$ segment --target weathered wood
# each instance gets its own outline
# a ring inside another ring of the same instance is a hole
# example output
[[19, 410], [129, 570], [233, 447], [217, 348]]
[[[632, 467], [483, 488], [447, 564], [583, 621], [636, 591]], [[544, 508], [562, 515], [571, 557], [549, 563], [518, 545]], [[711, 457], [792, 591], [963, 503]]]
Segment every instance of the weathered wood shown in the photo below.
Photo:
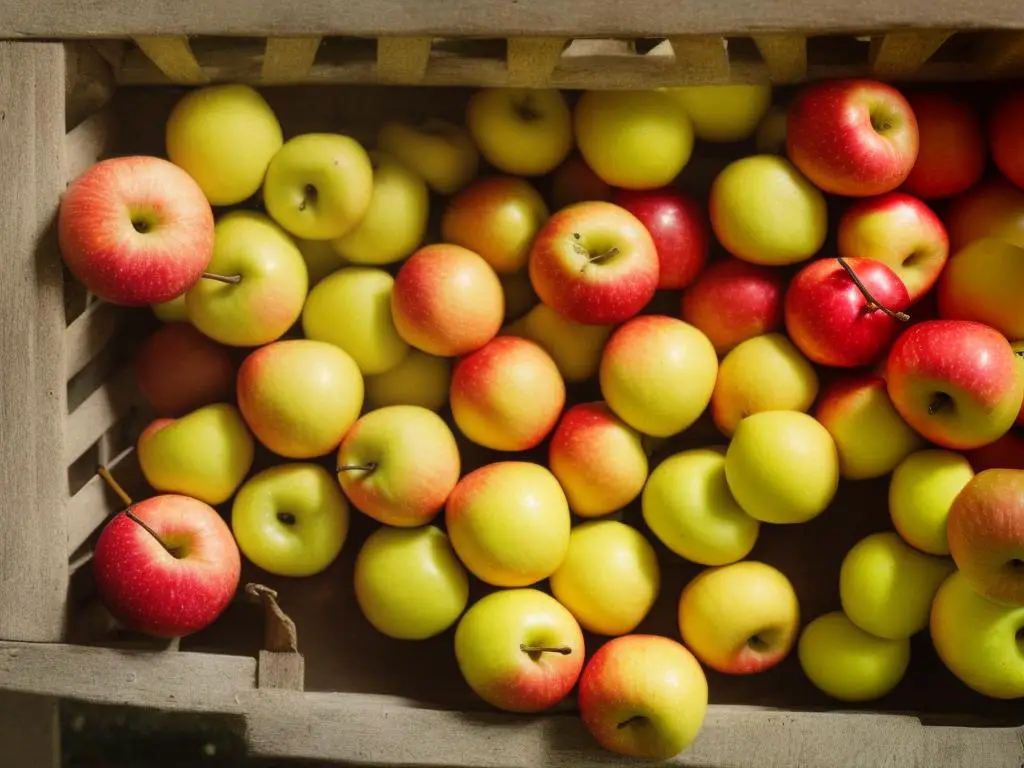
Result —
[[80, 404], [66, 420], [64, 462], [65, 466], [75, 461], [124, 416], [131, 407], [136, 389], [134, 374], [130, 364], [118, 371]]
[[551, 74], [559, 63], [563, 50], [566, 46], [567, 39], [562, 37], [521, 37], [507, 40], [507, 65], [509, 85], [519, 87], [538, 87], [547, 85]]
[[[76, 552], [94, 531], [106, 521], [108, 517], [120, 508], [119, 501], [113, 492], [100, 476], [95, 475], [71, 498], [66, 507], [67, 517], [67, 557]], [[134, 455], [134, 447], [129, 447], [107, 462], [107, 467], [127, 490], [139, 485], [141, 473]]]
[[201, 84], [206, 82], [207, 78], [193, 53], [187, 36], [136, 36], [134, 39], [139, 48], [171, 82], [185, 84]]
[[59, 705], [58, 699], [28, 694], [0, 692], [0, 743], [3, 749], [3, 765], [12, 768], [61, 768], [60, 752]]
[[78, 373], [106, 347], [117, 331], [119, 322], [125, 314], [120, 307], [101, 301], [92, 304], [67, 327], [64, 336], [65, 375], [68, 380]]
[[924, 31], [905, 31], [889, 33], [872, 38], [869, 50], [869, 61], [874, 73], [880, 76], [890, 76], [906, 74], [916, 71], [935, 53], [950, 36], [952, 32], [939, 30], [926, 30]]
[[314, 62], [321, 43], [321, 37], [272, 37], [267, 40], [260, 78], [266, 83], [300, 82], [304, 79]]
[[89, 117], [67, 134], [65, 141], [65, 177], [68, 183], [72, 181], [96, 162], [111, 155], [115, 151], [117, 135], [117, 123], [111, 110], [103, 109]]
[[802, 81], [807, 75], [807, 52], [806, 37], [801, 34], [786, 34], [756, 35], [753, 39], [767, 66], [772, 81], [777, 84], [789, 84]]
[[302, 691], [304, 687], [304, 658], [301, 654], [294, 652], [278, 652], [261, 650], [259, 654], [258, 667], [258, 688], [263, 689], [280, 689]]
[[728, 78], [730, 66], [727, 42], [724, 38], [715, 36], [704, 36], [685, 35], [681, 36], [668, 36], [675, 56], [675, 64], [678, 69], [705, 78]]
[[413, 36], [411, 37], [382, 37], [377, 40], [376, 72], [381, 81], [387, 83], [419, 83], [424, 77], [428, 68], [433, 38], [429, 36]]
[[65, 84], [66, 98], [66, 129], [70, 130], [108, 103], [113, 96], [115, 87], [113, 73], [110, 65], [93, 45], [85, 42], [67, 43]]

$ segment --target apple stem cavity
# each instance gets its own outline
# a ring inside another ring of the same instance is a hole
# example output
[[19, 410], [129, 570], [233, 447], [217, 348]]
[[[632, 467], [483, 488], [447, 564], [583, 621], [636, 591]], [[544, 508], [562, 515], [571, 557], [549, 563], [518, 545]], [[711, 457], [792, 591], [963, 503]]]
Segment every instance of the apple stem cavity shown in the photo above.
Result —
[[902, 322], [906, 322], [910, 320], [910, 316], [905, 312], [892, 310], [885, 306], [875, 299], [866, 286], [856, 274], [852, 267], [847, 263], [843, 257], [836, 257], [839, 263], [862, 294], [866, 302], [867, 308], [869, 311], [879, 310], [883, 312], [887, 315]]
[[529, 646], [525, 644], [520, 644], [520, 651], [533, 655], [538, 655], [544, 653], [552, 653], [564, 655], [569, 655], [572, 653], [572, 649], [567, 646], [556, 647], [546, 646]]
[[124, 513], [126, 517], [138, 525], [150, 535], [171, 555], [176, 557], [175, 552], [169, 547], [164, 542], [156, 532], [147, 524], [134, 514], [132, 510], [134, 502], [124, 489], [116, 480], [106, 466], [102, 466], [96, 471], [99, 475], [110, 487], [126, 506]]
[[347, 464], [339, 465], [336, 471], [339, 473], [343, 472], [356, 471], [372, 472], [377, 468], [377, 464], [373, 462], [370, 462], [365, 464]]
[[[586, 260], [578, 272], [583, 273], [589, 265], [597, 263], [598, 264], [619, 254], [619, 249], [613, 246], [605, 251], [597, 254], [592, 254], [583, 246], [577, 242], [573, 242], [573, 246], [575, 251], [586, 259]], [[579, 237], [577, 233], [574, 237], [578, 240]]]
[[540, 118], [541, 114], [537, 109], [531, 95], [526, 95], [522, 100], [516, 103], [514, 108], [517, 116], [526, 121], [533, 121]]
[[216, 281], [227, 284], [238, 284], [241, 280], [241, 274], [229, 275], [223, 275], [207, 272], [202, 273], [202, 278]]
[[928, 414], [933, 415], [937, 414], [942, 409], [948, 406], [952, 403], [952, 398], [947, 394], [943, 392], [938, 392], [933, 397], [928, 406]]
[[298, 206], [298, 211], [304, 211], [308, 206], [316, 204], [318, 193], [316, 187], [308, 184], [303, 188], [303, 197]]
[[621, 729], [627, 727], [636, 722], [641, 722], [647, 719], [643, 716], [638, 715], [628, 718], [628, 719], [617, 724], [617, 729]]

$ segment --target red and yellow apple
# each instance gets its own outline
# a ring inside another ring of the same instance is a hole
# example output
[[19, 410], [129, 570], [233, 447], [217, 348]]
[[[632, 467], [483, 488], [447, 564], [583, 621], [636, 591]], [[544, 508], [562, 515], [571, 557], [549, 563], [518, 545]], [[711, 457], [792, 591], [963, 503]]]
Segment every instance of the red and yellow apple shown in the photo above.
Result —
[[504, 327], [502, 334], [522, 337], [539, 344], [554, 360], [565, 381], [570, 382], [586, 381], [597, 374], [604, 345], [613, 330], [612, 325], [593, 325], [576, 322], [565, 317], [544, 303], [538, 303], [519, 321]]
[[1011, 340], [1024, 338], [1024, 313], [1020, 299], [1024, 293], [1024, 247], [999, 239], [990, 237], [976, 240], [953, 254], [942, 273], [937, 290], [939, 316], [946, 319], [959, 320], [971, 320], [991, 326]]
[[955, 253], [975, 240], [985, 237], [996, 237], [1024, 248], [1024, 192], [999, 176], [980, 182], [967, 191], [951, 200], [946, 210], [944, 218], [950, 238], [950, 252]]
[[609, 201], [612, 194], [612, 187], [598, 176], [587, 164], [578, 152], [574, 152], [556, 169], [552, 175], [548, 196], [552, 209], [557, 210], [575, 203], [590, 201]]
[[975, 108], [955, 96], [939, 90], [909, 92], [906, 97], [918, 123], [919, 145], [916, 161], [901, 188], [908, 193], [926, 199], [946, 198], [964, 192], [972, 187], [980, 180], [985, 169], [987, 150], [982, 122]]
[[1015, 86], [1003, 93], [988, 116], [987, 125], [987, 136], [994, 164], [1005, 177], [1019, 188], [1024, 189], [1024, 140], [1021, 136], [1019, 128], [1024, 117], [1024, 89]]

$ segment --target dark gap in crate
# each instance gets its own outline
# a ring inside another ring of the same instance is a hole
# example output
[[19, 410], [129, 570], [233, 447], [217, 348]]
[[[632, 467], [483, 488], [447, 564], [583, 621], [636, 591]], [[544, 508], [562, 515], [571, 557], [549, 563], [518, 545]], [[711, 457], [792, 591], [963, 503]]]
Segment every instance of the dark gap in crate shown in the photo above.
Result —
[[636, 53], [642, 55], [646, 55], [666, 41], [666, 38], [638, 38], [633, 41]]
[[431, 53], [432, 57], [441, 58], [482, 59], [501, 61], [506, 61], [508, 47], [506, 38], [435, 38], [432, 45]]
[[257, 77], [260, 71], [266, 46], [266, 38], [244, 37], [226, 37], [205, 36], [196, 38], [192, 42], [192, 50], [201, 68], [212, 81], [218, 82]]
[[838, 35], [808, 36], [806, 44], [808, 67], [841, 67], [853, 69], [866, 69], [869, 64], [870, 39], [866, 36]]
[[96, 473], [96, 469], [100, 461], [99, 439], [93, 444], [84, 453], [68, 466], [67, 470], [68, 492], [70, 497], [76, 495], [89, 481]]
[[68, 326], [83, 313], [88, 305], [89, 295], [83, 284], [71, 273], [66, 264], [62, 260], [63, 291], [65, 314], [65, 322]]
[[67, 412], [72, 413], [97, 390], [101, 387], [124, 366], [130, 362], [143, 342], [156, 327], [159, 321], [148, 308], [126, 314], [120, 326], [119, 330], [95, 357], [67, 382]]
[[328, 66], [343, 66], [355, 63], [370, 63], [376, 60], [376, 39], [346, 36], [323, 37], [317, 53], [316, 64]]
[[741, 36], [743, 37], [731, 37], [727, 38], [727, 46], [730, 64], [744, 63], [745, 64], [763, 64], [764, 60], [759, 49], [751, 37]]
[[971, 31], [969, 32], [956, 32], [946, 39], [938, 49], [929, 59], [929, 63], [946, 63], [971, 65], [975, 62], [979, 54], [984, 52], [987, 43], [991, 42], [991, 33], [984, 31]]

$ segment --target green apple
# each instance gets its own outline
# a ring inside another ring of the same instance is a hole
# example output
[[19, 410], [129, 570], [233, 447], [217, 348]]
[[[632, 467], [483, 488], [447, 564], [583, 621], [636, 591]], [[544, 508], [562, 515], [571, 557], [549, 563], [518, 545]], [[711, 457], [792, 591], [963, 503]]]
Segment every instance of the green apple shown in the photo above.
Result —
[[642, 512], [644, 520], [656, 538], [674, 553], [692, 562], [708, 566], [726, 565], [744, 559], [752, 550], [759, 536], [760, 523], [742, 510], [729, 489], [725, 473], [725, 448], [716, 446], [682, 451], [664, 460], [651, 472], [642, 494]]
[[320, 573], [333, 563], [341, 551], [348, 535], [350, 519], [349, 506], [336, 481], [324, 467], [315, 463], [295, 462], [271, 467], [252, 476], [239, 488], [231, 507], [231, 528], [242, 554], [258, 567], [272, 574], [293, 577], [305, 577]]
[[834, 611], [817, 617], [804, 628], [798, 643], [798, 657], [803, 672], [814, 685], [833, 699], [850, 702], [861, 702], [879, 698], [892, 691], [903, 678], [910, 660], [910, 643], [908, 639], [886, 639], [877, 637], [857, 627], [841, 611]]
[[585, 651], [583, 633], [571, 613], [550, 595], [535, 589], [522, 588], [495, 591], [480, 599], [464, 613], [455, 631], [454, 646], [457, 663], [464, 680], [479, 697], [492, 706], [511, 712], [532, 713], [547, 710], [565, 699], [576, 684], [584, 663]]
[[894, 639], [908, 638], [927, 627], [932, 600], [940, 585], [955, 567], [950, 559], [937, 557], [919, 552], [908, 545], [895, 532], [887, 531], [869, 535], [854, 545], [844, 558], [840, 570], [839, 589], [842, 608], [848, 618], [861, 629], [881, 638]]
[[306, 264], [308, 276], [309, 286], [313, 286], [320, 282], [325, 277], [343, 267], [346, 263], [335, 251], [330, 241], [324, 240], [307, 240], [296, 237], [295, 241]]
[[181, 322], [189, 322], [188, 312], [186, 302], [186, 294], [184, 293], [175, 298], [167, 301], [152, 305], [151, 308], [155, 316], [164, 323]]
[[376, 630], [390, 637], [403, 640], [421, 640], [436, 636], [455, 624], [467, 606], [469, 598], [469, 580], [465, 569], [454, 553], [445, 533], [432, 524], [410, 528], [379, 527], [367, 538], [356, 558], [353, 580], [356, 599], [362, 613]]
[[137, 441], [137, 455], [143, 475], [152, 488], [163, 493], [176, 493], [192, 497], [211, 505], [223, 503], [233, 495], [250, 470], [254, 457], [254, 440], [237, 408], [230, 403], [215, 403], [197, 409], [177, 419], [161, 418], [153, 420], [141, 432]]
[[429, 212], [429, 189], [422, 178], [395, 158], [379, 151], [370, 151], [369, 155], [374, 168], [372, 197], [368, 210], [359, 222], [345, 235], [332, 241], [332, 246], [339, 255], [352, 264], [379, 265], [395, 263], [409, 256], [419, 247], [425, 236]]
[[399, 120], [386, 122], [377, 133], [377, 149], [394, 157], [423, 179], [433, 191], [446, 196], [453, 195], [467, 185], [476, 177], [479, 167], [479, 151], [466, 129], [449, 121], [433, 118], [417, 124]]
[[308, 272], [302, 255], [294, 240], [268, 217], [254, 211], [236, 210], [223, 215], [216, 224], [214, 250], [208, 271], [228, 280], [200, 279], [187, 291], [185, 300], [189, 319], [200, 331], [223, 344], [240, 347], [256, 347], [278, 340], [299, 320], [308, 291]]
[[400, 364], [411, 348], [399, 335], [392, 318], [391, 301], [394, 279], [389, 273], [380, 268], [353, 266], [340, 269], [324, 279], [309, 292], [301, 316], [303, 333], [306, 338], [328, 342], [346, 351], [355, 361], [364, 375], [373, 375], [385, 372]]
[[729, 488], [741, 508], [749, 515], [764, 523], [791, 524], [806, 522], [818, 516], [828, 507], [838, 490], [839, 478], [838, 454], [834, 440], [826, 429], [810, 415], [796, 411], [764, 411], [743, 419], [737, 427], [726, 452], [725, 471]]
[[770, 107], [772, 99], [772, 87], [769, 82], [748, 84], [708, 85], [676, 87], [666, 89], [681, 105], [690, 119], [694, 133], [698, 139], [711, 142], [735, 142], [745, 140], [753, 136], [760, 122]]
[[617, 520], [596, 520], [579, 524], [572, 529], [567, 554], [561, 565], [549, 578], [553, 596], [570, 611], [584, 629], [598, 635], [617, 636], [632, 633], [651, 610], [660, 590], [660, 571], [655, 550], [639, 531]]
[[947, 536], [947, 521], [954, 499], [975, 475], [971, 463], [960, 453], [938, 449], [928, 449], [913, 452], [896, 466], [890, 480], [888, 497], [889, 511], [894, 528], [910, 545], [923, 552], [935, 555], [948, 555], [950, 551]]
[[306, 133], [290, 138], [274, 156], [267, 169], [263, 185], [263, 198], [267, 212], [283, 228], [296, 237], [320, 240], [339, 238], [353, 229], [369, 210], [373, 188], [373, 171], [370, 158], [365, 148], [352, 136], [328, 133]]
[[523, 316], [518, 323], [507, 326], [502, 333], [506, 335], [515, 335], [533, 341], [538, 344], [551, 356], [566, 382], [581, 382], [592, 378], [597, 374], [604, 346], [613, 329], [612, 325], [591, 325], [576, 322], [563, 316], [546, 304], [538, 303]]
[[398, 365], [382, 373], [364, 377], [366, 404], [373, 409], [394, 405], [415, 405], [434, 411], [440, 411], [448, 402], [451, 377], [451, 361], [447, 358], [433, 356], [416, 349], [411, 349]]

